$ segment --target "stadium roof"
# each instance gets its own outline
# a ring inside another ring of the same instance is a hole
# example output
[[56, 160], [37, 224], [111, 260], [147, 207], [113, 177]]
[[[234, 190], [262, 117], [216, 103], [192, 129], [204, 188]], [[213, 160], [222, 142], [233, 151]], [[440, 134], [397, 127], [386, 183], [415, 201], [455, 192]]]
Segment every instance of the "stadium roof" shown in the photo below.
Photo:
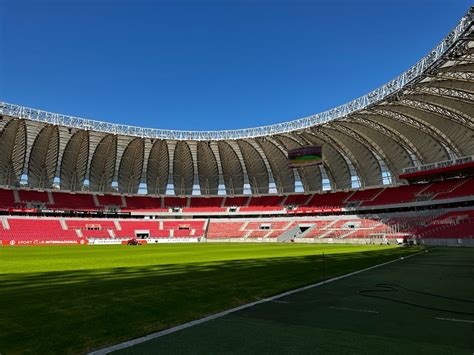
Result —
[[[228, 194], [242, 194], [247, 187], [253, 194], [266, 194], [274, 188], [281, 193], [292, 193], [300, 181], [305, 191], [321, 191], [323, 179], [328, 179], [333, 189], [352, 188], [355, 177], [363, 187], [381, 185], [385, 175], [390, 174], [394, 183], [403, 168], [474, 154], [474, 112], [473, 108], [474, 86], [474, 39], [472, 31], [474, 11], [472, 7], [444, 40], [427, 55], [405, 72], [381, 87], [348, 103], [316, 115], [273, 125], [245, 129], [218, 131], [187, 131], [165, 130], [128, 126], [79, 118], [27, 108], [0, 102], [0, 114], [4, 117], [0, 122], [0, 185], [18, 185], [22, 176], [27, 176], [29, 186], [36, 188], [49, 188], [57, 181], [64, 190], [81, 190], [86, 180], [90, 190], [102, 192], [112, 191], [115, 185], [122, 193], [137, 193], [141, 184], [145, 184], [149, 194], [164, 194], [171, 191], [178, 195], [190, 195], [198, 190], [202, 195], [216, 195], [222, 189]], [[323, 165], [293, 170], [288, 168], [286, 155], [288, 150], [309, 145], [323, 145]]]

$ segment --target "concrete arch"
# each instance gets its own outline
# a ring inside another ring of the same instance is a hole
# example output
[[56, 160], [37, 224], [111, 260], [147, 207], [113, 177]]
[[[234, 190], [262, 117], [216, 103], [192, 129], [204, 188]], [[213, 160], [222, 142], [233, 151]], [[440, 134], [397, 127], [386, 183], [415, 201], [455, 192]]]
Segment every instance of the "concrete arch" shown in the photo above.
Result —
[[385, 145], [380, 145], [368, 135], [363, 131], [355, 130], [351, 125], [346, 122], [341, 121], [338, 126], [339, 130], [346, 132], [356, 139], [359, 142], [368, 148], [378, 162], [381, 170], [381, 172], [383, 168], [387, 169], [391, 176], [396, 180], [398, 175], [398, 170], [395, 166], [395, 162], [390, 158], [385, 149], [381, 147]]
[[414, 145], [412, 141], [398, 131], [387, 125], [385, 125], [379, 120], [377, 120], [377, 115], [371, 112], [365, 112], [355, 115], [345, 120], [345, 122], [357, 125], [363, 127], [363, 129], [369, 132], [378, 134], [382, 136], [381, 142], [384, 142], [383, 146], [386, 147], [387, 143], [386, 139], [390, 140], [387, 142], [395, 142], [393, 144], [401, 148], [405, 151], [404, 155], [408, 154], [411, 163], [413, 164], [412, 155], [421, 163], [425, 162], [425, 158], [420, 150]]
[[52, 187], [56, 170], [59, 151], [59, 134], [57, 126], [47, 125], [40, 132], [37, 136], [31, 150], [28, 168], [28, 183], [30, 187], [37, 188], [48, 188]]
[[89, 176], [90, 182], [90, 190], [98, 192], [109, 192], [113, 190], [112, 187], [113, 178], [115, 173], [116, 156], [117, 146], [117, 135], [106, 135], [101, 139], [94, 152], [91, 163]]
[[257, 143], [259, 144], [265, 155], [271, 168], [273, 177], [275, 180], [276, 185], [279, 193], [289, 193], [294, 192], [295, 182], [294, 174], [288, 166], [287, 156], [280, 150], [276, 144], [271, 142], [270, 139], [256, 139]]
[[193, 161], [190, 149], [187, 143], [183, 141], [178, 141], [175, 148], [174, 152], [173, 175], [173, 180], [175, 192], [176, 195], [191, 195], [193, 190], [193, 182], [194, 172]]
[[382, 183], [381, 167], [377, 159], [368, 143], [360, 141], [361, 137], [354, 135], [352, 131], [346, 129], [346, 127], [338, 124], [334, 124], [328, 125], [322, 131], [335, 139], [342, 145], [346, 146], [348, 150], [350, 150], [354, 157], [356, 163], [354, 165], [358, 167], [357, 172], [359, 176], [362, 187], [369, 186], [374, 186], [381, 185]]
[[369, 127], [357, 121], [345, 121], [338, 124], [343, 125], [349, 128], [358, 134], [369, 139], [376, 145], [382, 150], [386, 157], [387, 164], [391, 171], [395, 181], [403, 168], [409, 167], [413, 165], [410, 154], [398, 140], [395, 140], [378, 130]]
[[15, 186], [19, 184], [22, 172], [25, 164], [26, 156], [26, 147], [27, 135], [25, 123], [23, 120], [18, 120], [14, 119], [7, 122], [0, 134], [0, 185]]
[[150, 152], [147, 167], [146, 181], [148, 194], [157, 195], [164, 195], [166, 192], [168, 182], [169, 166], [169, 157], [168, 146], [164, 140], [156, 140], [153, 145]]
[[88, 131], [78, 131], [73, 134], [67, 143], [62, 155], [62, 159], [60, 173], [60, 183], [61, 189], [75, 191], [79, 191], [82, 189], [87, 169], [87, 165], [89, 154], [89, 136]]
[[[450, 141], [448, 137], [443, 141], [442, 137], [445, 136], [442, 132], [437, 132], [433, 129], [417, 119], [407, 115], [404, 115], [395, 111], [383, 109], [376, 109], [374, 111], [376, 115], [374, 119], [393, 129], [409, 139], [423, 155], [426, 163], [434, 162], [449, 159], [449, 155], [445, 144], [449, 144]], [[449, 149], [455, 149], [455, 147], [450, 145]]]
[[223, 141], [216, 142], [217, 143], [223, 171], [226, 193], [230, 195], [239, 194], [243, 194], [244, 190], [244, 173], [242, 165], [238, 156], [236, 152], [228, 143]]
[[468, 128], [460, 123], [459, 121], [449, 120], [442, 116], [441, 115], [416, 108], [403, 106], [400, 106], [394, 109], [401, 113], [415, 117], [419, 120], [424, 122], [443, 134], [442, 138], [447, 137], [444, 142], [447, 142], [449, 147], [459, 156], [469, 155], [474, 149], [474, 143], [472, 139], [473, 129]]
[[140, 138], [136, 138], [128, 144], [121, 158], [118, 177], [118, 186], [119, 192], [126, 193], [138, 193], [142, 172], [144, 160], [144, 140]]
[[199, 182], [202, 195], [217, 195], [219, 186], [219, 178], [218, 165], [214, 154], [209, 142], [197, 142], [197, 153], [199, 177]]
[[270, 182], [268, 173], [267, 168], [261, 156], [257, 150], [248, 142], [244, 140], [238, 140], [237, 143], [239, 147], [243, 157], [248, 175], [249, 179], [249, 183], [253, 194], [264, 194], [268, 193], [269, 189], [269, 182]]

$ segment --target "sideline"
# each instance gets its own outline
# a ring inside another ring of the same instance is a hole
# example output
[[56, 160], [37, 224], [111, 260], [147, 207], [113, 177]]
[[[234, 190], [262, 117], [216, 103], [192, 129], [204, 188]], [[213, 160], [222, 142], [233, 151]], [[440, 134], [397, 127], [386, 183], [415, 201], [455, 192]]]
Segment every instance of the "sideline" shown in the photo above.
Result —
[[399, 261], [407, 259], [423, 253], [429, 252], [425, 250], [412, 254], [366, 268], [325, 280], [299, 288], [295, 289], [270, 297], [266, 298], [233, 308], [208, 316], [151, 334], [124, 342], [108, 347], [90, 352], [87, 355], [101, 355], [106, 354], [123, 349], [152, 340], [187, 328], [210, 321], [247, 308], [267, 302], [271, 302], [283, 297], [287, 296], [320, 286], [374, 269]]

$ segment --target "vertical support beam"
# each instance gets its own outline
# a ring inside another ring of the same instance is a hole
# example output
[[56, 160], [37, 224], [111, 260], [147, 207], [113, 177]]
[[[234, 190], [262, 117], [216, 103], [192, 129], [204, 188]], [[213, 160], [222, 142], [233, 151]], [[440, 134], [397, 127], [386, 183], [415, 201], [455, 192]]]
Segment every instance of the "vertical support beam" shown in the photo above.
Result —
[[168, 176], [168, 182], [166, 190], [167, 189], [168, 191], [168, 186], [173, 186], [173, 192], [176, 196], [177, 195], [177, 191], [175, 191], [174, 180], [174, 156], [176, 144], [178, 142], [174, 141], [169, 141], [167, 140], [165, 141], [168, 147], [169, 160], [168, 161], [169, 165]]
[[197, 142], [195, 141], [189, 141], [185, 143], [187, 143], [190, 149], [191, 154], [193, 162], [193, 192], [196, 185], [199, 189], [199, 194], [202, 195], [208, 195], [209, 191], [208, 190], [203, 192], [201, 189], [199, 181], [198, 158], [197, 155]]
[[218, 173], [218, 187], [223, 186], [225, 190], [225, 183], [223, 175], [223, 171], [221, 161], [221, 159], [217, 143], [216, 141], [212, 141], [211, 143], [210, 141], [210, 147], [215, 157], [217, 163]]
[[248, 186], [250, 189], [250, 182], [247, 171], [246, 167], [242, 154], [238, 145], [235, 141], [230, 141], [226, 143], [230, 144], [229, 145], [235, 152], [236, 153], [242, 168], [243, 177], [244, 183], [244, 187], [243, 189], [245, 193], [245, 186]]

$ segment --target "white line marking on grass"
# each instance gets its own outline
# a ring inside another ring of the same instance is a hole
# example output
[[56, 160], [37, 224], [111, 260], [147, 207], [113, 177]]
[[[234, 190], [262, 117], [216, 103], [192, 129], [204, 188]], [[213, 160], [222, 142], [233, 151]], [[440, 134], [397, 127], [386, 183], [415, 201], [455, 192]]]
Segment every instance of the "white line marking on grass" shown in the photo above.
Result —
[[379, 312], [377, 311], [361, 309], [357, 309], [342, 307], [335, 307], [333, 306], [329, 308], [340, 310], [353, 311], [357, 312], [372, 313], [378, 314]]
[[451, 318], [447, 318], [437, 317], [434, 319], [439, 320], [446, 321], [459, 322], [470, 323], [474, 323], [474, 320], [457, 319]]
[[270, 302], [275, 303], [288, 304], [291, 302], [285, 301], [273, 300]]
[[[167, 329], [138, 338], [134, 339], [105, 348], [90, 352], [88, 355], [99, 355], [106, 354], [123, 349], [155, 339], [200, 324], [252, 307], [264, 303], [274, 301], [281, 298], [317, 287], [358, 274], [384, 266], [401, 260], [398, 258], [393, 260], [349, 273], [316, 283], [292, 290], [267, 298], [263, 299], [230, 309], [199, 319], [192, 321]], [[423, 251], [405, 257], [405, 259], [424, 253]]]

